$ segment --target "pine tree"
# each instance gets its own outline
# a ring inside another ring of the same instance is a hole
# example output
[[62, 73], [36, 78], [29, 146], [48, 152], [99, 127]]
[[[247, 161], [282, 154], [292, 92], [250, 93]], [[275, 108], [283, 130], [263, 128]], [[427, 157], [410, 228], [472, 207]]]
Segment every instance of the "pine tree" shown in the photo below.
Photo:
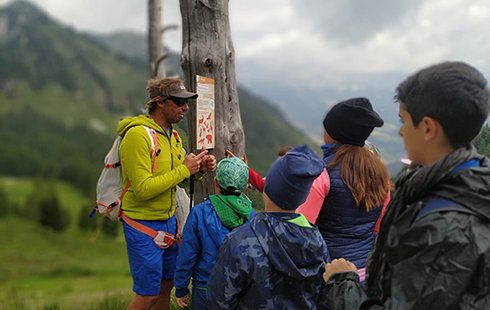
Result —
[[39, 223], [44, 226], [49, 227], [57, 231], [62, 231], [68, 227], [70, 221], [68, 212], [62, 209], [58, 198], [55, 191], [51, 190], [47, 196], [42, 198], [40, 202], [40, 206]]
[[11, 213], [11, 206], [8, 200], [7, 194], [5, 188], [5, 187], [1, 182], [0, 185], [0, 218], [5, 217], [9, 214]]

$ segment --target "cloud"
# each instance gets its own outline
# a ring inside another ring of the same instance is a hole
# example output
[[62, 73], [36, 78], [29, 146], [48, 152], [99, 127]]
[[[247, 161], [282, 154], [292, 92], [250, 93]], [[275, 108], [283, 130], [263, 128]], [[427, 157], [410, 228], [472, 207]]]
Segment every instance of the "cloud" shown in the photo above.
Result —
[[[364, 1], [301, 1], [293, 0], [284, 2], [274, 13], [283, 18], [271, 17], [272, 21], [281, 20], [277, 25], [268, 27], [272, 22], [263, 19], [254, 29], [247, 30], [255, 36], [249, 37], [239, 35], [234, 38], [238, 62], [255, 63], [255, 67], [268, 72], [268, 77], [294, 76], [296, 79], [282, 79], [283, 83], [322, 88], [326, 85], [343, 89], [355, 89], [381, 87], [379, 79], [373, 78], [376, 74], [383, 76], [387, 74], [396, 76], [405, 75], [430, 64], [447, 60], [463, 60], [480, 68], [484, 73], [490, 71], [490, 64], [487, 56], [490, 51], [490, 32], [487, 25], [490, 18], [490, 3], [483, 0], [473, 1], [470, 6], [465, 0], [392, 1], [370, 2], [368, 7]], [[241, 75], [250, 77], [258, 72], [243, 73], [247, 69], [253, 66], [244, 65], [240, 67]], [[376, 16], [382, 10], [384, 16]], [[288, 20], [287, 26], [283, 23]]]
[[[251, 79], [260, 75], [269, 79], [280, 78], [282, 83], [299, 87], [337, 87], [343, 89], [356, 89], [377, 87], [380, 82], [375, 76], [407, 74], [432, 63], [450, 59], [463, 60], [475, 65], [489, 76], [490, 66], [488, 55], [490, 51], [490, 32], [487, 27], [490, 16], [490, 3], [485, 0], [401, 0], [397, 1], [383, 0], [378, 1], [354, 0], [331, 1], [319, 0], [249, 0], [245, 1], [235, 0], [229, 2], [230, 25], [236, 53], [236, 64], [244, 84], [250, 83]], [[146, 32], [147, 22], [147, 1], [121, 0], [99, 0], [95, 1], [79, 0], [32, 0], [57, 19], [80, 30], [105, 33], [123, 29], [128, 29], [142, 33]], [[179, 0], [163, 0], [163, 21], [167, 24], [181, 24]], [[165, 43], [178, 52], [182, 45], [181, 29], [165, 33]], [[0, 0], [3, 5], [8, 0]]]
[[415, 14], [424, 1], [422, 0], [400, 0], [396, 1], [388, 0], [369, 1], [365, 0], [349, 0], [337, 1], [311, 0], [309, 1], [293, 1], [292, 3], [302, 18], [311, 21], [311, 31], [318, 31], [324, 34], [327, 40], [333, 40], [343, 44], [357, 44], [373, 37], [379, 32], [382, 31], [399, 22], [408, 16]]

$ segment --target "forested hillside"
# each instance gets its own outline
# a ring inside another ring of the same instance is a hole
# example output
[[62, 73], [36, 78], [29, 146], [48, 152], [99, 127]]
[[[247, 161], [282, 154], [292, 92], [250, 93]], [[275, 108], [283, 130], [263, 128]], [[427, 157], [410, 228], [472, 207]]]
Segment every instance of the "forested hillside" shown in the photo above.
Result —
[[475, 138], [474, 143], [475, 146], [480, 153], [486, 155], [484, 156], [490, 157], [490, 125], [486, 124], [482, 129], [479, 135]]
[[[94, 187], [104, 155], [115, 135], [114, 127], [120, 117], [139, 113], [146, 99], [145, 86], [147, 79], [147, 65], [141, 58], [114, 51], [103, 44], [94, 35], [82, 34], [55, 21], [35, 6], [20, 0], [0, 9], [0, 24], [5, 25], [0, 32], [0, 151], [2, 158], [0, 165], [0, 175], [23, 176], [46, 176], [65, 180], [89, 193]], [[288, 123], [281, 114], [266, 101], [241, 88], [239, 90], [242, 118], [246, 136], [247, 150], [251, 164], [263, 173], [274, 159], [278, 148], [286, 144], [298, 145], [307, 141], [305, 135]], [[179, 73], [178, 56], [174, 55], [167, 65], [171, 73]]]

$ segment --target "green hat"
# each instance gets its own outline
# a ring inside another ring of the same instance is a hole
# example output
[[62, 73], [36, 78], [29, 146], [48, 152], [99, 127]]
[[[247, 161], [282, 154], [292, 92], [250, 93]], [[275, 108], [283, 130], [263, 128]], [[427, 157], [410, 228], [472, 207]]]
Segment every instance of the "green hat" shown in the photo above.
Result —
[[239, 194], [245, 189], [248, 183], [249, 175], [249, 170], [247, 165], [240, 159], [236, 157], [229, 158], [225, 158], [220, 161], [217, 166], [216, 173], [216, 179], [220, 187], [230, 192]]

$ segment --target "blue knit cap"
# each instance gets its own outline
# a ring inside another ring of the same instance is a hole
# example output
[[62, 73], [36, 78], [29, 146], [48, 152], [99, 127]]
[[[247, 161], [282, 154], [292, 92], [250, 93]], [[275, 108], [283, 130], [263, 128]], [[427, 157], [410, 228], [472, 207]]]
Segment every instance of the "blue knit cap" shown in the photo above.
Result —
[[310, 191], [313, 181], [320, 175], [324, 168], [323, 162], [308, 145], [304, 144], [287, 152], [283, 157], [275, 161], [267, 175], [264, 191], [269, 198], [280, 208], [286, 210], [294, 210], [305, 201]]

